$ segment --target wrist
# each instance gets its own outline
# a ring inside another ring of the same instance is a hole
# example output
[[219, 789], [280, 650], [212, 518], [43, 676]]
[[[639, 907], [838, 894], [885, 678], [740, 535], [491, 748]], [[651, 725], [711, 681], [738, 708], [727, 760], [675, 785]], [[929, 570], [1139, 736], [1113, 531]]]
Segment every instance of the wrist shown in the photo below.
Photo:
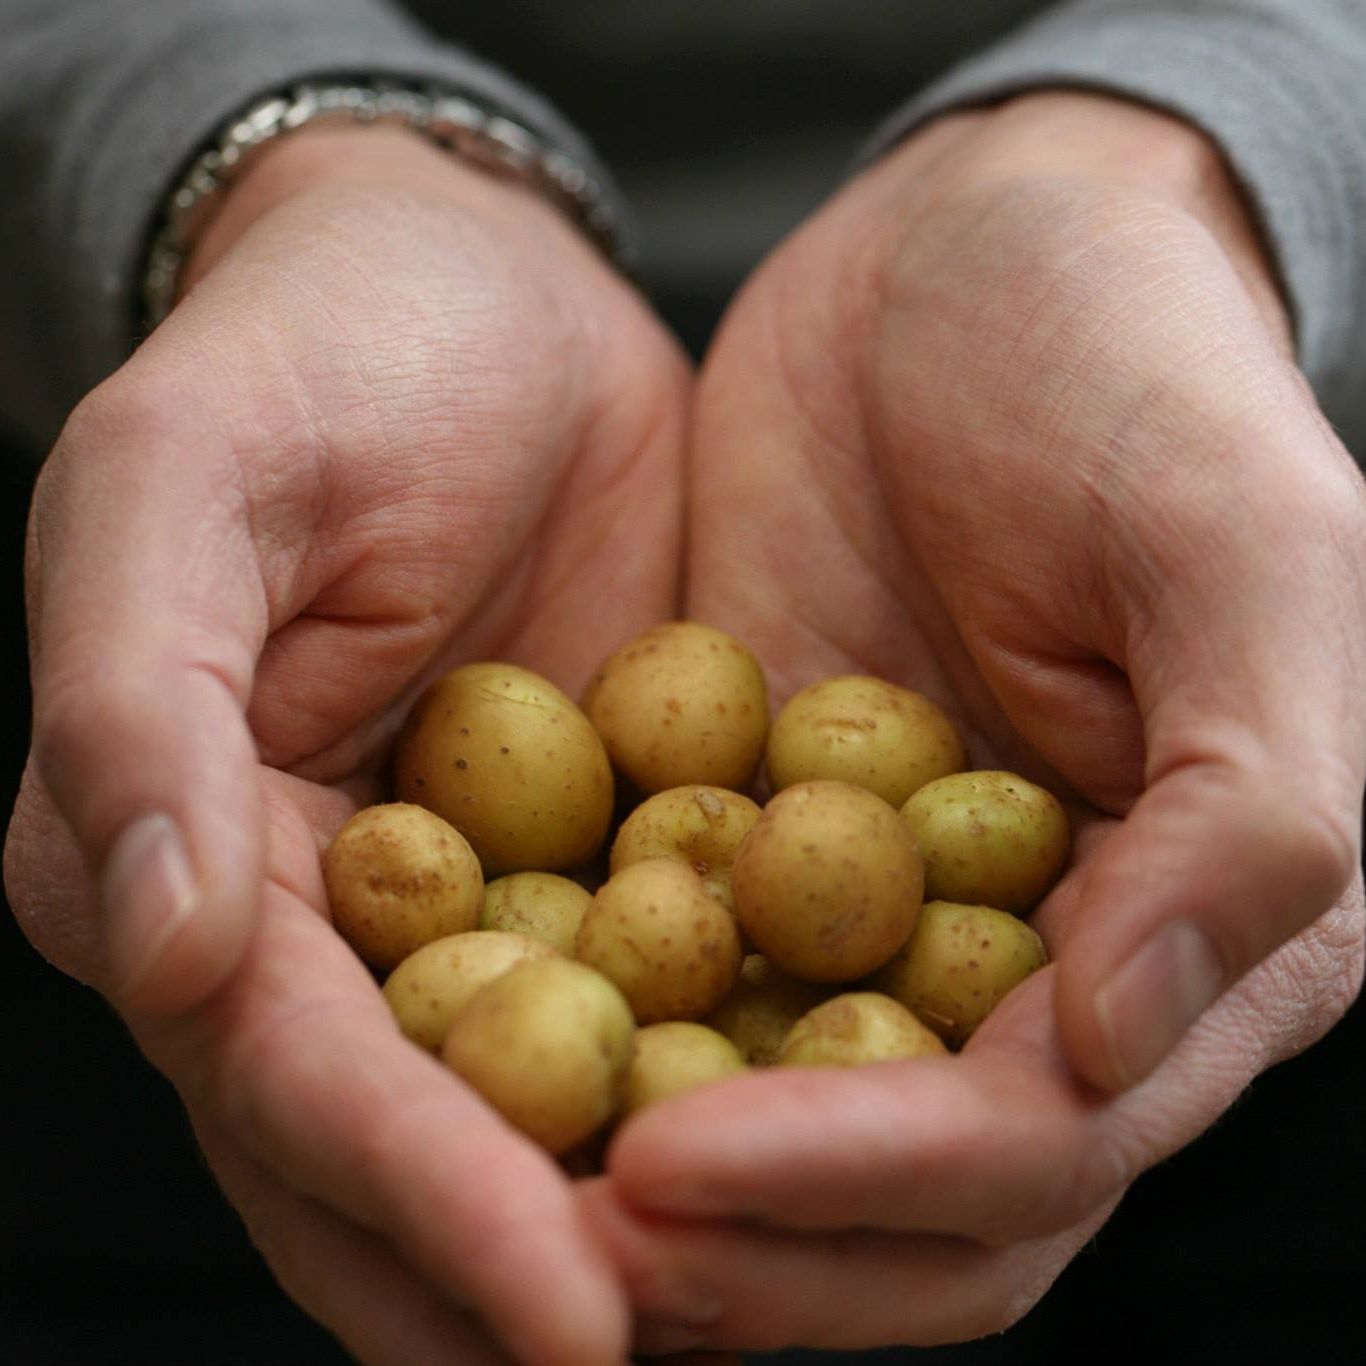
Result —
[[443, 151], [421, 135], [405, 128], [322, 125], [301, 129], [261, 150], [253, 164], [233, 183], [187, 255], [179, 284], [182, 293], [206, 274], [256, 222], [293, 198], [330, 186], [437, 194], [472, 206], [510, 197], [524, 202], [531, 211], [555, 212], [528, 188], [511, 181], [498, 180], [485, 171]]
[[952, 113], [928, 125], [891, 155], [915, 163], [921, 139], [948, 141], [957, 125], [959, 138], [972, 137], [969, 174], [977, 181], [1044, 177], [1076, 180], [1158, 200], [1196, 220], [1215, 238], [1254, 301], [1267, 327], [1290, 349], [1291, 328], [1283, 290], [1252, 208], [1217, 144], [1204, 131], [1181, 118], [1123, 97], [1075, 90], [1047, 89], [1024, 93], [991, 108]]

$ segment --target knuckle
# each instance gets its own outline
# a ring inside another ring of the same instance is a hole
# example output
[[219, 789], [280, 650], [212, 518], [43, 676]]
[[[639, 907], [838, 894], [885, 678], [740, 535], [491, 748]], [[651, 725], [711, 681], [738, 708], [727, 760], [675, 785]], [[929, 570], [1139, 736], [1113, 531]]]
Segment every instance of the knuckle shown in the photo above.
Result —
[[1354, 810], [1350, 815], [1336, 802], [1306, 799], [1288, 817], [1287, 839], [1293, 864], [1300, 872], [1301, 884], [1315, 918], [1341, 897], [1356, 873], [1360, 854], [1359, 813]]

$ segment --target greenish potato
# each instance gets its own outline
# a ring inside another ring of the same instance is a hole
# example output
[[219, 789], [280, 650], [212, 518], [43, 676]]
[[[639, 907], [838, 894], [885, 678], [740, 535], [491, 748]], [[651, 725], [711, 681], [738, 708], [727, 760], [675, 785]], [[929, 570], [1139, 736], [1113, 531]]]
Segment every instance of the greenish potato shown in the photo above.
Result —
[[487, 877], [523, 870], [558, 871], [576, 867], [591, 859], [605, 840], [612, 813], [613, 781], [607, 751], [584, 715], [562, 691], [533, 672], [510, 664], [476, 663], [453, 670], [431, 687], [415, 707], [398, 741], [395, 778], [402, 799], [430, 808], [462, 832], [479, 858]]
[[645, 1026], [636, 1032], [634, 1054], [628, 1073], [622, 1110], [623, 1115], [629, 1115], [659, 1101], [718, 1079], [746, 1070], [745, 1061], [732, 1043], [714, 1030], [696, 1022], [668, 1021]]
[[639, 1024], [668, 1020], [694, 1020], [706, 1015], [726, 997], [739, 975], [742, 952], [736, 920], [718, 900], [707, 891], [697, 873], [677, 858], [655, 858], [632, 864], [613, 876], [599, 889], [584, 916], [576, 941], [575, 956], [615, 983], [625, 995]]
[[749, 954], [744, 958], [739, 979], [724, 1001], [703, 1022], [727, 1038], [750, 1066], [768, 1066], [775, 1063], [782, 1046], [796, 1021], [829, 996], [829, 989], [796, 978], [776, 968], [760, 954]]
[[619, 829], [611, 850], [610, 867], [612, 874], [647, 858], [670, 857], [684, 861], [697, 872], [710, 892], [733, 910], [733, 896], [730, 881], [731, 866], [741, 841], [759, 818], [761, 808], [749, 798], [729, 789], [691, 784], [657, 793], [636, 807]]
[[925, 783], [965, 768], [967, 761], [965, 747], [951, 719], [937, 706], [921, 694], [874, 677], [846, 675], [815, 682], [795, 693], [775, 718], [768, 739], [765, 767], [775, 792], [812, 779], [839, 780], [864, 787], [898, 808]]
[[380, 970], [389, 970], [425, 943], [475, 927], [482, 907], [484, 885], [480, 864], [468, 842], [443, 819], [420, 806], [400, 802], [371, 806], [355, 814], [339, 831], [323, 855], [322, 872], [333, 924], [364, 962]]
[[526, 935], [544, 942], [566, 957], [573, 957], [575, 938], [583, 915], [593, 895], [571, 879], [556, 874], [533, 871], [524, 871], [503, 876], [485, 885], [484, 909], [479, 920], [479, 928]]
[[647, 795], [690, 784], [741, 790], [750, 784], [761, 760], [768, 727], [767, 687], [759, 662], [745, 646], [719, 630], [689, 620], [659, 624], [617, 650], [601, 666], [584, 695], [583, 706], [618, 769]]
[[559, 1155], [582, 1143], [612, 1118], [621, 1103], [633, 1047], [634, 1023], [625, 998], [611, 983], [588, 967], [557, 957], [520, 963], [479, 990], [453, 1019], [441, 1048], [441, 1059], [508, 1122], [552, 1154]]
[[1061, 877], [1071, 849], [1067, 817], [1060, 803], [1048, 791], [1011, 772], [988, 770], [954, 774], [931, 782], [914, 794], [902, 808], [902, 814], [917, 838], [925, 867], [925, 897], [965, 904], [982, 904], [1021, 915], [1032, 909]]
[[1041, 938], [1029, 925], [1007, 912], [983, 905], [963, 905], [938, 900], [925, 903], [909, 940], [886, 965], [868, 980], [867, 986], [902, 1003], [949, 1044], [960, 1047], [1002, 999], [1022, 981], [1049, 961]]
[[415, 950], [396, 967], [384, 983], [383, 994], [403, 1033], [417, 1045], [437, 1052], [454, 1017], [480, 988], [523, 961], [552, 957], [556, 950], [542, 941], [520, 934], [475, 930], [444, 937]]
[[740, 848], [731, 871], [737, 917], [754, 948], [781, 969], [810, 982], [843, 982], [858, 979], [885, 963], [907, 939], [921, 905], [922, 863], [909, 827], [885, 801], [865, 789], [843, 782], [820, 780], [793, 785], [772, 799]]
[[869, 991], [840, 994], [816, 1007], [795, 1024], [782, 1048], [777, 1061], [780, 1066], [847, 1067], [895, 1059], [944, 1054], [948, 1051], [940, 1038], [901, 1004], [882, 994]]

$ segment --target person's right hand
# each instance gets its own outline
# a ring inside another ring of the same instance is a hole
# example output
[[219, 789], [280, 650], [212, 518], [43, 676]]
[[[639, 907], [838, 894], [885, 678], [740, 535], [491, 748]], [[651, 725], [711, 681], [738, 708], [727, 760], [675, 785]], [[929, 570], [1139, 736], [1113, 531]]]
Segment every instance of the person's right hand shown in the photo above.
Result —
[[[9, 897], [30, 940], [57, 965], [106, 993], [180, 1092], [217, 1174], [285, 1288], [366, 1363], [469, 1363], [510, 1353], [543, 1366], [620, 1360], [626, 1350], [630, 1311], [608, 1261], [586, 1234], [561, 1171], [398, 1034], [370, 977], [328, 925], [317, 852], [350, 812], [375, 796], [386, 743], [416, 691], [442, 669], [479, 656], [523, 661], [573, 690], [618, 640], [676, 610], [680, 450], [689, 376], [678, 351], [641, 303], [559, 213], [527, 191], [460, 165], [403, 131], [315, 131], [284, 140], [233, 190], [192, 266], [199, 282], [123, 369], [78, 407], [41, 475], [31, 522], [28, 570], [35, 695], [34, 747], [5, 852]], [[492, 1339], [456, 1306], [480, 1310]]]

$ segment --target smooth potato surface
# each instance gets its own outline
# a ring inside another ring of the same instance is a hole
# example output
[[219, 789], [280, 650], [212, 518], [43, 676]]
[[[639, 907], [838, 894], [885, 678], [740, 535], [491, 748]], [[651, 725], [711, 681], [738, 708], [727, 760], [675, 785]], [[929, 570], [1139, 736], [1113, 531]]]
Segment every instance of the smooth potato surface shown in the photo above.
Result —
[[782, 970], [812, 982], [852, 981], [884, 964], [909, 936], [921, 903], [923, 871], [911, 829], [885, 801], [862, 788], [840, 782], [820, 780], [795, 785], [772, 798], [738, 852], [731, 872], [737, 917], [755, 948]]
[[987, 769], [951, 775], [927, 784], [911, 797], [901, 811], [917, 838], [925, 867], [925, 897], [963, 904], [981, 904], [1020, 914], [1030, 911], [1060, 877], [1069, 856], [1070, 838], [1066, 813], [1050, 792], [1012, 773]]
[[659, 625], [620, 648], [603, 663], [584, 696], [584, 710], [602, 737], [614, 764], [643, 792], [652, 793], [691, 784], [742, 790], [752, 781], [762, 756], [768, 725], [767, 690], [762, 670], [750, 650], [726, 634], [696, 622], [680, 621]]
[[776, 792], [812, 778], [838, 780], [864, 787], [898, 808], [923, 784], [966, 767], [966, 751], [954, 724], [939, 707], [919, 693], [873, 677], [850, 675], [825, 679], [803, 688], [788, 701], [773, 722], [767, 745], [766, 764], [771, 785]]
[[622, 1114], [628, 1115], [658, 1101], [704, 1084], [745, 1070], [745, 1061], [732, 1043], [714, 1030], [695, 1022], [667, 1021], [643, 1027], [636, 1032], [634, 1054], [628, 1073]]
[[485, 886], [484, 908], [479, 921], [479, 928], [526, 935], [543, 941], [566, 957], [573, 957], [575, 938], [585, 910], [592, 900], [591, 893], [574, 881], [556, 874], [528, 871], [504, 875]]
[[423, 807], [402, 802], [376, 805], [361, 810], [344, 825], [323, 855], [322, 871], [334, 925], [361, 958], [375, 968], [390, 969], [427, 942], [474, 928], [481, 910], [484, 884], [479, 862], [466, 840], [448, 823]]
[[442, 1059], [512, 1125], [557, 1156], [592, 1135], [615, 1114], [622, 1096], [633, 1047], [634, 1025], [629, 1007], [619, 991], [601, 975], [580, 964], [556, 957], [521, 963], [482, 988], [453, 1019], [441, 1048]]
[[445, 937], [423, 946], [403, 960], [384, 982], [383, 993], [403, 1033], [418, 1045], [432, 1051], [438, 1050], [455, 1015], [482, 987], [521, 962], [554, 956], [555, 950], [542, 941], [520, 934], [475, 930]]
[[679, 859], [657, 858], [633, 864], [611, 877], [598, 891], [581, 924], [576, 943], [576, 957], [614, 982], [627, 998], [638, 1023], [645, 1024], [666, 1020], [696, 1020], [715, 1008], [731, 990], [739, 974], [743, 954], [735, 918], [704, 886], [698, 874]]
[[829, 989], [794, 977], [778, 969], [759, 954], [749, 954], [744, 958], [739, 980], [724, 1001], [703, 1022], [730, 1040], [747, 1063], [753, 1066], [768, 1066], [775, 1063], [783, 1044], [796, 1021], [829, 996]]
[[900, 1003], [876, 992], [855, 992], [838, 995], [818, 1006], [795, 1024], [777, 1059], [780, 1066], [854, 1066], [895, 1059], [946, 1053], [942, 1040]]
[[487, 876], [522, 870], [561, 871], [590, 860], [604, 841], [612, 814], [613, 782], [606, 750], [582, 712], [554, 685], [528, 670], [507, 664], [479, 663], [456, 669], [437, 682], [420, 700], [398, 742], [396, 782], [403, 799], [429, 807], [462, 832], [477, 854]]
[[893, 959], [869, 979], [868, 986], [900, 1002], [951, 1045], [961, 1046], [997, 1004], [1014, 987], [1048, 962], [1048, 954], [1037, 932], [1012, 914], [989, 907], [933, 901], [925, 903], [911, 936]]

